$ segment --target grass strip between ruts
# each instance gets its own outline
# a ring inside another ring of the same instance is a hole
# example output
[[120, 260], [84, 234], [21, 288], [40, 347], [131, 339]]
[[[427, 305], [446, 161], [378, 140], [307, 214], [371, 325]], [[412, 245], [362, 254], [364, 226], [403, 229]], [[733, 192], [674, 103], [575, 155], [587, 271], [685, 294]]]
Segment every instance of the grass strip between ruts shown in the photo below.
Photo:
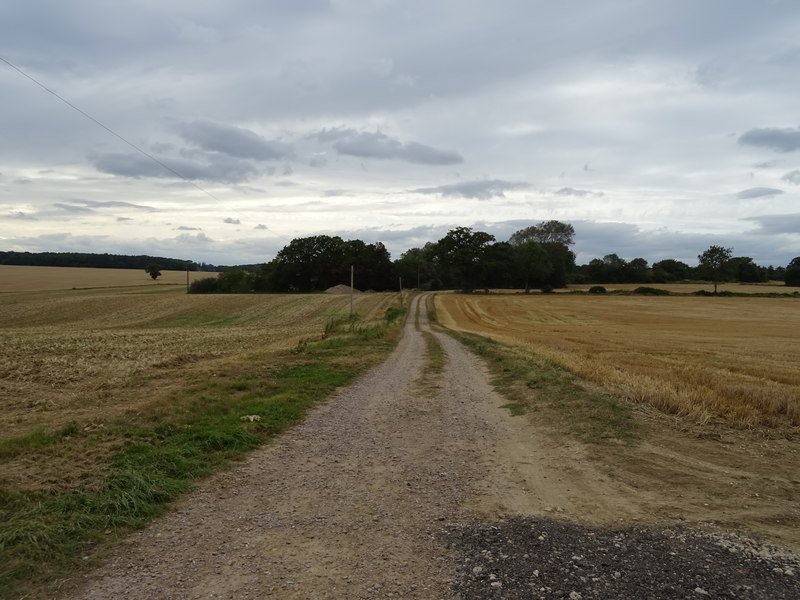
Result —
[[504, 406], [514, 415], [536, 412], [553, 424], [562, 432], [570, 435], [584, 442], [596, 444], [613, 443], [636, 444], [640, 438], [642, 431], [629, 404], [602, 391], [583, 385], [571, 374], [552, 361], [513, 348], [486, 337], [468, 333], [448, 331], [479, 356], [486, 360], [492, 376], [492, 384], [509, 402]]

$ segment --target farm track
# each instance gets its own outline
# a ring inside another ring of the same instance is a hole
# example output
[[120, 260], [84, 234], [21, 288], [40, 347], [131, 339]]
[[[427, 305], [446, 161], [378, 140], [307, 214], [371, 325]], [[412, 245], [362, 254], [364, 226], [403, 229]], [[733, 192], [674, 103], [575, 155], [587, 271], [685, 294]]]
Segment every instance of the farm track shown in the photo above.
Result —
[[[425, 373], [426, 342], [418, 329], [431, 331], [418, 297], [412, 305], [402, 342], [385, 363], [314, 411], [305, 422], [227, 471], [210, 478], [174, 512], [131, 537], [81, 582], [69, 582], [71, 599], [320, 598], [598, 598], [635, 597], [685, 598], [704, 586], [714, 597], [738, 570], [747, 574], [737, 580], [742, 598], [795, 598], [800, 590], [790, 564], [754, 561], [739, 553], [719, 552], [708, 571], [709, 548], [719, 548], [708, 539], [673, 531], [665, 535], [633, 529], [624, 532], [591, 526], [629, 523], [646, 515], [631, 491], [613, 482], [586, 462], [582, 446], [554, 439], [500, 408], [504, 401], [491, 389], [484, 366], [449, 336], [434, 332], [448, 359], [442, 374]], [[662, 564], [672, 568], [670, 582], [655, 581], [653, 588], [642, 574]], [[607, 548], [624, 547], [630, 539], [632, 552], [609, 556]], [[695, 580], [691, 567], [696, 562], [707, 579]]]

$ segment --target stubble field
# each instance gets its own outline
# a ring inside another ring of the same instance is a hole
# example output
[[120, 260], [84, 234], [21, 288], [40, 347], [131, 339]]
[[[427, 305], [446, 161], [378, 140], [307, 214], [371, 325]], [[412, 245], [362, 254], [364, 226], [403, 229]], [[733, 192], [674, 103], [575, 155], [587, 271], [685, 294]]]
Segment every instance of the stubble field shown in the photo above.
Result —
[[[544, 436], [555, 433], [554, 444], [568, 445], [576, 438], [588, 441], [582, 455], [625, 493], [617, 498], [620, 507], [637, 504], [645, 522], [689, 521], [763, 538], [800, 550], [800, 422], [800, 298], [590, 296], [586, 295], [521, 295], [473, 296], [441, 294], [436, 296], [437, 319], [446, 327], [494, 339], [500, 345], [484, 354], [495, 363], [496, 381], [515, 389], [514, 403], [532, 431]], [[568, 379], [556, 374], [565, 368]]]
[[446, 327], [486, 335], [553, 361], [579, 377], [598, 384], [616, 396], [701, 422], [720, 420], [739, 427], [800, 427], [800, 305], [795, 298], [745, 298], [530, 295], [469, 296], [445, 294], [437, 296], [438, 317]]
[[186, 295], [181, 285], [130, 287], [0, 293], [0, 578], [0, 598], [21, 596], [62, 573], [69, 573], [86, 545], [144, 523], [191, 486], [192, 481], [299, 420], [308, 408], [383, 359], [393, 346], [398, 330], [387, 325], [386, 310], [398, 310], [398, 294], [356, 294], [353, 299], [356, 320], [349, 319], [350, 297], [339, 295]]
[[[0, 293], [50, 290], [85, 289], [136, 286], [148, 287], [171, 286], [185, 286], [187, 282], [187, 272], [163, 270], [161, 276], [154, 281], [144, 270], [130, 269], [74, 268], [60, 267], [0, 265]], [[190, 271], [188, 275], [189, 282], [202, 278], [216, 276], [217, 273]]]

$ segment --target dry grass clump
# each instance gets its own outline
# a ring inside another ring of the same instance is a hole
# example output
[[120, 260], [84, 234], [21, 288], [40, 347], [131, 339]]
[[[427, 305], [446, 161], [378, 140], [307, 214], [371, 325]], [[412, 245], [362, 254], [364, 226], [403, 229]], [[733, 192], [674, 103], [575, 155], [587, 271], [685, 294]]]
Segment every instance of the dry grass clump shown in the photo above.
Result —
[[780, 298], [610, 297], [564, 296], [476, 296], [438, 295], [439, 321], [451, 328], [478, 333], [521, 347], [532, 353], [549, 358], [583, 378], [599, 384], [615, 394], [635, 402], [649, 404], [667, 413], [690, 417], [703, 423], [718, 418], [739, 426], [800, 426], [800, 321], [797, 300]]

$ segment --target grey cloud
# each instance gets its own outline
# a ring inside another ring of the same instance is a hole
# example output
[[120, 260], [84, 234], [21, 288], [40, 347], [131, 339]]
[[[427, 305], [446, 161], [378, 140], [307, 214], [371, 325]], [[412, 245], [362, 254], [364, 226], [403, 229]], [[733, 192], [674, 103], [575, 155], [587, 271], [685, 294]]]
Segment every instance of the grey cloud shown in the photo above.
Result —
[[228, 217], [224, 219], [224, 223], [229, 224], [239, 225], [241, 223], [240, 219]]
[[97, 201], [82, 199], [77, 199], [73, 200], [69, 200], [68, 204], [90, 208], [120, 208], [141, 210], [150, 211], [155, 210], [153, 207], [121, 201]]
[[448, 165], [464, 163], [463, 157], [455, 151], [439, 149], [414, 141], [404, 143], [381, 132], [359, 132], [350, 128], [324, 129], [307, 137], [325, 143], [333, 143], [333, 147], [339, 154], [364, 158], [371, 158], [383, 160], [396, 159], [416, 164], [437, 165]]
[[584, 197], [592, 195], [595, 196], [600, 196], [605, 195], [601, 192], [594, 192], [586, 190], [581, 190], [568, 187], [559, 189], [555, 192], [557, 195], [564, 196], [569, 196]]
[[793, 213], [795, 214], [766, 215], [751, 217], [742, 220], [754, 222], [758, 225], [757, 233], [767, 235], [792, 234], [796, 234], [800, 233], [800, 213]]
[[773, 160], [769, 161], [765, 161], [753, 164], [753, 168], [758, 169], [769, 169], [775, 167], [783, 161], [780, 160]]
[[259, 224], [253, 229], [260, 230], [266, 230], [269, 228], [265, 225], [263, 224]]
[[291, 156], [291, 149], [281, 142], [269, 141], [252, 131], [238, 127], [205, 121], [195, 121], [179, 125], [178, 130], [181, 136], [188, 141], [207, 151], [218, 152], [237, 158], [265, 161], [282, 159]]
[[158, 158], [167, 168], [142, 155], [132, 154], [111, 153], [94, 158], [94, 166], [98, 171], [114, 175], [136, 178], [155, 178], [174, 179], [178, 177], [188, 180], [197, 180], [218, 181], [226, 183], [238, 183], [246, 181], [260, 172], [250, 161], [235, 160], [219, 155], [209, 155], [207, 164], [183, 158]]
[[201, 231], [201, 229], [197, 227], [184, 226], [180, 226], [176, 228], [179, 231]]
[[63, 203], [54, 203], [53, 206], [61, 211], [72, 214], [94, 214], [95, 212], [93, 209], [82, 206], [78, 206], [73, 204]]
[[742, 144], [759, 147], [766, 147], [778, 152], [791, 152], [800, 149], [800, 128], [795, 129], [787, 128], [782, 129], [774, 128], [761, 128], [751, 130], [746, 132], [739, 137], [738, 142]]
[[797, 169], [785, 174], [781, 179], [795, 185], [800, 185], [800, 170]]
[[739, 199], [750, 199], [764, 197], [771, 197], [785, 193], [782, 190], [773, 188], [759, 187], [754, 187], [739, 192], [735, 195]]
[[8, 214], [8, 217], [12, 219], [23, 220], [27, 220], [34, 221], [37, 219], [32, 215], [19, 211]]
[[214, 243], [214, 240], [206, 234], [202, 232], [194, 235], [187, 233], [178, 235], [175, 239], [178, 243], [195, 246], [197, 245], [202, 246]]
[[472, 181], [427, 188], [419, 188], [412, 191], [423, 194], [438, 194], [444, 196], [453, 196], [486, 200], [496, 197], [505, 197], [504, 192], [513, 190], [527, 189], [531, 186], [525, 183], [504, 181], [497, 179], [492, 180], [486, 180]]
[[351, 138], [357, 136], [358, 132], [352, 128], [338, 127], [332, 128], [325, 128], [308, 135], [307, 138], [316, 140], [323, 143], [329, 143], [344, 139]]
[[316, 168], [320, 168], [327, 165], [328, 161], [324, 154], [316, 154], [310, 158], [308, 162], [309, 166]]

